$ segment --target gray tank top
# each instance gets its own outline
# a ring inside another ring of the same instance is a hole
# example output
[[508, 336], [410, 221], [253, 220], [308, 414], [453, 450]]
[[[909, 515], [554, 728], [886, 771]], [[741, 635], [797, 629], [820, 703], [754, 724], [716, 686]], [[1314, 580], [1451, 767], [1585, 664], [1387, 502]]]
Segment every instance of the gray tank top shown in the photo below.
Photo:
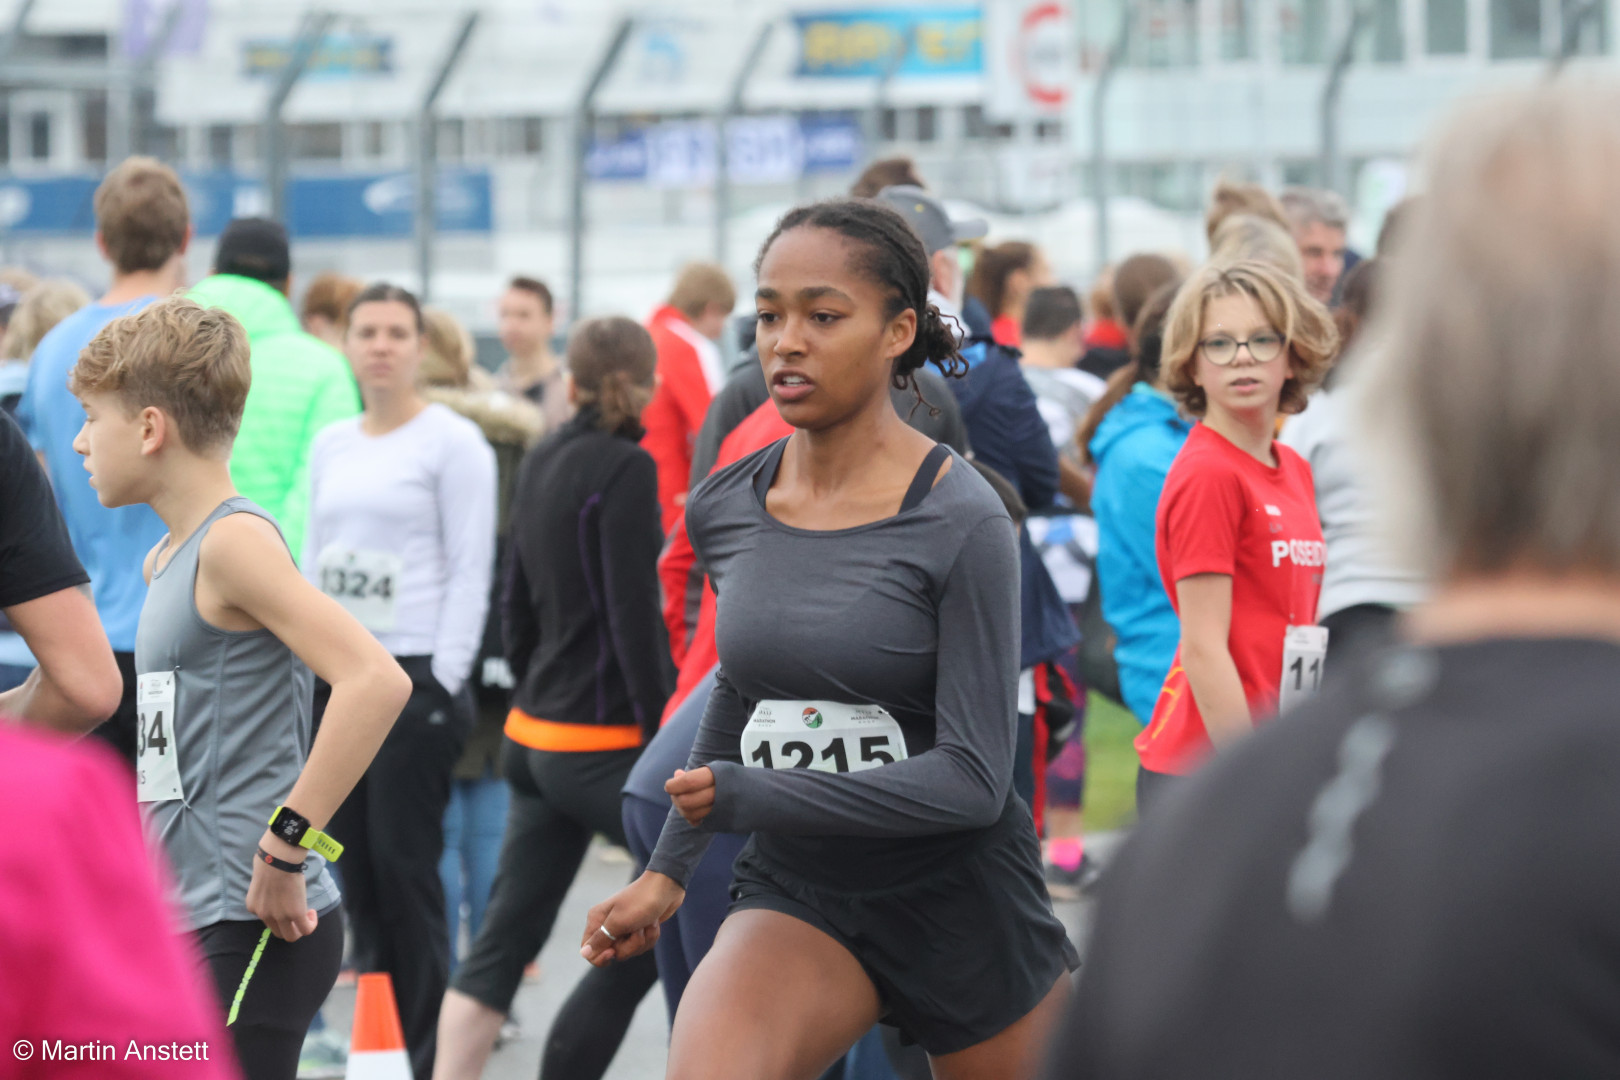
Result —
[[[275, 808], [287, 797], [302, 769], [310, 748], [313, 676], [310, 670], [270, 631], [228, 631], [207, 623], [195, 608], [194, 594], [201, 541], [215, 522], [234, 513], [251, 513], [275, 524], [269, 513], [242, 497], [232, 497], [216, 508], [153, 576], [139, 622], [135, 652], [142, 726], [138, 747], [139, 786], [151, 832], [163, 841], [193, 930], [225, 920], [254, 921], [245, 904], [258, 843]], [[308, 907], [322, 913], [338, 903], [339, 893], [323, 859], [311, 853], [305, 867]]]

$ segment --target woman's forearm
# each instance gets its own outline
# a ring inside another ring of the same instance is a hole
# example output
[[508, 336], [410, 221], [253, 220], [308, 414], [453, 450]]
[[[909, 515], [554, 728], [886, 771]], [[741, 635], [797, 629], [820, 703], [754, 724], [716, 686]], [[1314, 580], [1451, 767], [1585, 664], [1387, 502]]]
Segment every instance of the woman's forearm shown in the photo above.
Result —
[[1253, 723], [1239, 673], [1229, 651], [1223, 647], [1200, 648], [1184, 642], [1182, 662], [1192, 693], [1212, 744], [1219, 747], [1252, 731]]

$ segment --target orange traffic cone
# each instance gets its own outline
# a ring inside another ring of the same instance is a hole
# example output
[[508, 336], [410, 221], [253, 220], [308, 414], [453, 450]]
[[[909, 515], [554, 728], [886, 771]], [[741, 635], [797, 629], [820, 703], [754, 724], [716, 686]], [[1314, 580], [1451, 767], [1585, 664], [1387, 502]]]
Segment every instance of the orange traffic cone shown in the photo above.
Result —
[[350, 1050], [346, 1075], [349, 1080], [411, 1080], [412, 1073], [390, 978], [387, 973], [367, 973], [359, 976]]

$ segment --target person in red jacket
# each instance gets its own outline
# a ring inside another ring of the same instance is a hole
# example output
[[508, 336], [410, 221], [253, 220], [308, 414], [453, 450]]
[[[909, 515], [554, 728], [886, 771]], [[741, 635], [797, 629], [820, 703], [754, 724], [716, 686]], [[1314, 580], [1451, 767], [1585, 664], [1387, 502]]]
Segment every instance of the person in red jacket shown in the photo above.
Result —
[[663, 529], [668, 533], [682, 510], [689, 482], [693, 444], [712, 397], [724, 381], [725, 368], [717, 342], [736, 300], [735, 286], [722, 268], [710, 263], [690, 263], [680, 271], [668, 301], [649, 318], [648, 328], [657, 349], [657, 391], [641, 417], [646, 432], [641, 444], [656, 461]]

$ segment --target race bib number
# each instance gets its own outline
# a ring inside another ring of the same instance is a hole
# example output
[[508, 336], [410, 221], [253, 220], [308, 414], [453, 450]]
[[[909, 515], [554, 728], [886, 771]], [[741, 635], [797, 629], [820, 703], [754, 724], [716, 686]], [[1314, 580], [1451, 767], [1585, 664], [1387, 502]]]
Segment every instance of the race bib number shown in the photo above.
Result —
[[391, 632], [396, 626], [395, 602], [402, 565], [400, 557], [392, 552], [342, 549], [333, 547], [322, 552], [319, 564], [321, 590], [335, 599], [364, 626], [375, 633]]
[[1279, 693], [1279, 712], [1285, 712], [1314, 695], [1320, 687], [1329, 635], [1329, 631], [1324, 627], [1316, 626], [1288, 627], [1285, 634], [1282, 677]]
[[137, 798], [142, 803], [185, 799], [179, 769], [175, 719], [175, 677], [172, 671], [138, 675], [137, 683], [138, 738], [137, 743]]
[[882, 707], [828, 702], [766, 700], [759, 702], [742, 734], [741, 747], [745, 766], [770, 769], [805, 768], [837, 773], [858, 772], [907, 759], [904, 737], [898, 724]]

